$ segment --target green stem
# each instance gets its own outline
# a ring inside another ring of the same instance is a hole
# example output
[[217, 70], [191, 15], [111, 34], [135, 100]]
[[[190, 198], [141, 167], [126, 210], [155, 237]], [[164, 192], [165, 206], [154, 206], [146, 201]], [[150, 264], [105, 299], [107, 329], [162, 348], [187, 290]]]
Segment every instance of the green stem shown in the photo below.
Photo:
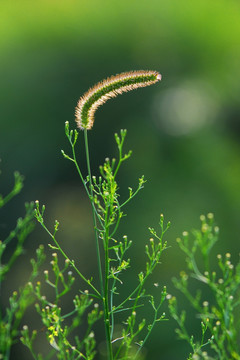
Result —
[[89, 196], [92, 206], [93, 217], [95, 237], [96, 242], [97, 258], [98, 262], [99, 276], [100, 283], [103, 302], [104, 311], [104, 315], [105, 321], [104, 320], [107, 344], [108, 358], [110, 360], [114, 359], [113, 358], [110, 330], [110, 319], [109, 315], [108, 294], [108, 281], [109, 265], [108, 246], [109, 232], [107, 224], [108, 213], [106, 213], [105, 220], [105, 234], [104, 238], [105, 264], [105, 286], [103, 286], [103, 279], [101, 263], [99, 243], [98, 240], [97, 226], [95, 210], [93, 195], [92, 180], [90, 161], [89, 152], [87, 132], [87, 129], [84, 129], [85, 148], [87, 165], [89, 180], [90, 196]]
[[104, 306], [105, 327], [106, 335], [106, 337], [108, 354], [108, 358], [109, 360], [113, 360], [113, 356], [111, 340], [111, 333], [110, 318], [109, 305], [108, 300], [109, 302], [109, 295], [108, 297], [109, 291], [109, 248], [108, 244], [109, 240], [109, 228], [107, 223], [108, 221], [108, 211], [106, 211], [105, 222], [105, 230], [106, 228], [104, 239], [105, 260], [105, 279], [104, 298], [104, 302], [103, 300]]
[[63, 250], [57, 241], [55, 237], [48, 229], [45, 225], [43, 221], [41, 222], [40, 222], [42, 226], [45, 230], [50, 236], [54, 242], [56, 246], [63, 256], [64, 258], [68, 260], [70, 264], [76, 272], [82, 279], [83, 280], [88, 284], [97, 295], [100, 298], [102, 298], [102, 296], [96, 288], [91, 284], [90, 280], [87, 280], [84, 276], [78, 269], [75, 265], [73, 261], [69, 259], [69, 258]]
[[99, 277], [102, 297], [104, 292], [103, 287], [103, 281], [102, 270], [100, 252], [99, 243], [98, 239], [97, 226], [95, 210], [93, 195], [92, 182], [91, 168], [90, 164], [89, 149], [88, 144], [87, 129], [84, 129], [84, 133], [85, 147], [87, 166], [89, 179], [90, 189], [90, 197], [88, 192], [88, 195], [91, 202], [92, 207], [93, 219], [94, 227], [95, 239], [97, 255], [98, 268], [99, 272]]
[[120, 209], [124, 206], [137, 195], [139, 191], [143, 188], [143, 186], [139, 186], [137, 190], [133, 193], [131, 197], [130, 197], [124, 202], [120, 205]]
[[[147, 279], [152, 272], [153, 272], [155, 268], [158, 263], [158, 261], [154, 260], [153, 261], [149, 269], [144, 278], [130, 295], [113, 311], [116, 311], [119, 307], [120, 309], [125, 302], [127, 302], [137, 291], [137, 294], [135, 298], [133, 307], [132, 307], [131, 311], [134, 312], [137, 307], [137, 304], [140, 298], [140, 295]], [[116, 355], [115, 359], [117, 360], [118, 355], [121, 351], [123, 347], [123, 343], [121, 343], [116, 354]], [[126, 347], [125, 356], [126, 357], [129, 349], [130, 348]], [[127, 334], [129, 331], [129, 324], [126, 331]], [[159, 258], [161, 254], [162, 253], [160, 253]]]
[[122, 152], [120, 148], [119, 152], [120, 152], [119, 158], [120, 157], [118, 164], [113, 176], [113, 179], [115, 179], [117, 174], [122, 162]]
[[[86, 184], [86, 182], [83, 177], [82, 173], [79, 167], [76, 157], [74, 146], [74, 144], [70, 141], [72, 147], [73, 159], [72, 159], [76, 167], [78, 173], [80, 177], [87, 194], [89, 198], [90, 199], [91, 199], [92, 193], [90, 193]], [[102, 226], [102, 222], [101, 219], [96, 210], [96, 209], [92, 203], [94, 210], [95, 214], [95, 218], [97, 217], [99, 221], [101, 224]]]
[[[137, 296], [136, 296], [133, 307], [132, 307], [131, 311], [134, 312], [137, 306], [137, 304], [139, 300], [141, 292], [143, 288], [143, 286], [145, 282], [145, 280], [141, 285], [138, 290]], [[121, 351], [124, 345], [124, 343], [122, 342], [118, 349], [116, 358], [115, 359], [117, 360], [117, 358]], [[126, 346], [125, 353], [125, 357], [123, 358], [127, 358], [127, 355], [129, 350], [129, 346]], [[130, 325], [128, 325], [126, 331], [126, 333], [129, 333], [130, 327]]]
[[153, 329], [153, 328], [158, 320], [158, 313], [160, 308], [162, 304], [165, 299], [166, 293], [164, 295], [162, 292], [162, 296], [159, 304], [157, 308], [154, 307], [154, 318], [152, 323], [149, 329], [147, 334], [144, 339], [137, 351], [133, 360], [135, 360], [142, 349], [147, 341]]

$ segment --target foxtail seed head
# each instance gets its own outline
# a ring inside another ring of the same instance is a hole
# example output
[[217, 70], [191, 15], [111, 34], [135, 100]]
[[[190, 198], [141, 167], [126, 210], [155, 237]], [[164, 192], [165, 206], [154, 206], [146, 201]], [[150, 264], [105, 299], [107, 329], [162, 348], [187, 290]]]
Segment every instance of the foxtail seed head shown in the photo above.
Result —
[[134, 71], [122, 73], [115, 76], [112, 76], [98, 83], [93, 87], [88, 90], [79, 100], [76, 109], [75, 113], [76, 121], [78, 128], [88, 130], [92, 128], [94, 121], [94, 116], [95, 112], [100, 105], [104, 104], [107, 100], [125, 92], [142, 87], [148, 86], [153, 84], [161, 80], [161, 76], [158, 72], [154, 71], [144, 71]]

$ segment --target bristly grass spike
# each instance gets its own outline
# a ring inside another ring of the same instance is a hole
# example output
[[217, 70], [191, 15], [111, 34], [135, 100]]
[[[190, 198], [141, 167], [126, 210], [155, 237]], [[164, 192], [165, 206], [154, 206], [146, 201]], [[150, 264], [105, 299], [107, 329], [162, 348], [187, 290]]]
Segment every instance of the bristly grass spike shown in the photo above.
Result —
[[104, 104], [107, 100], [125, 92], [136, 89], [141, 87], [145, 87], [156, 83], [161, 80], [162, 76], [156, 71], [148, 71], [140, 70], [138, 71], [133, 71], [117, 74], [119, 75], [112, 76], [98, 83], [93, 87], [88, 90], [79, 100], [76, 109], [75, 113], [76, 121], [78, 128], [83, 130], [85, 129], [89, 130], [93, 127], [94, 119], [95, 112], [100, 105]]

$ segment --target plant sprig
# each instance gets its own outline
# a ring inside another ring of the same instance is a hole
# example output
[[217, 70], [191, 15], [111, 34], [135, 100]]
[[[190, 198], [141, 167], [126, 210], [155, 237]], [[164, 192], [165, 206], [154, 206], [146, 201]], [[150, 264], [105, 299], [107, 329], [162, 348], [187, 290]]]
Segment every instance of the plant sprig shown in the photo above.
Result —
[[[136, 358], [149, 337], [156, 323], [165, 318], [165, 314], [160, 314], [160, 308], [166, 296], [166, 289], [163, 290], [158, 306], [155, 306], [155, 300], [151, 295], [147, 295], [145, 289], [145, 283], [159, 263], [162, 253], [167, 247], [167, 243], [163, 241], [163, 237], [170, 224], [164, 225], [163, 214], [160, 218], [161, 233], [159, 237], [153, 228], [148, 229], [155, 239], [150, 238], [150, 244], [145, 247], [147, 258], [145, 270], [138, 274], [138, 283], [125, 299], [118, 301], [120, 286], [124, 285], [120, 275], [130, 267], [130, 259], [126, 258], [128, 249], [132, 246], [132, 241], [125, 235], [122, 241], [115, 239], [123, 214], [123, 209], [138, 193], [144, 186], [145, 181], [143, 175], [140, 179], [136, 189], [129, 188], [128, 198], [121, 202], [117, 180], [117, 176], [122, 165], [131, 155], [131, 151], [124, 153], [123, 148], [126, 136], [126, 130], [121, 130], [120, 135], [114, 134], [118, 150], [118, 160], [106, 158], [104, 163], [100, 168], [100, 176], [92, 175], [90, 169], [90, 158], [87, 139], [87, 131], [83, 130], [86, 147], [86, 158], [88, 173], [84, 178], [77, 161], [75, 151], [78, 135], [76, 131], [70, 131], [68, 121], [65, 125], [65, 132], [72, 150], [72, 156], [67, 155], [63, 150], [63, 156], [74, 163], [92, 206], [93, 220], [98, 262], [100, 269], [100, 291], [93, 283], [93, 279], [88, 280], [76, 266], [73, 260], [69, 259], [57, 240], [56, 235], [59, 225], [56, 221], [53, 233], [46, 226], [44, 220], [45, 206], [40, 210], [39, 203], [36, 201], [36, 218], [54, 241], [50, 246], [54, 251], [60, 252], [89, 288], [92, 292], [91, 296], [98, 297], [102, 302], [108, 354], [109, 359], [127, 359], [132, 356], [132, 345], [136, 342], [137, 346], [134, 356]], [[147, 325], [145, 320], [136, 318], [136, 311], [148, 299], [153, 312], [153, 322]], [[117, 340], [115, 336], [115, 324], [120, 313], [126, 313], [125, 325], [122, 330], [122, 336]], [[137, 341], [140, 334], [145, 328], [145, 334], [142, 340]], [[100, 258], [100, 245], [103, 249], [103, 259]], [[54, 287], [53, 283], [47, 278], [49, 285]]]
[[[218, 266], [215, 270], [211, 260], [211, 250], [218, 239], [219, 229], [215, 224], [213, 214], [209, 213], [207, 216], [201, 215], [201, 226], [200, 230], [192, 230], [193, 240], [188, 232], [183, 232], [182, 238], [177, 238], [177, 243], [186, 256], [186, 260], [189, 270], [180, 272], [180, 279], [173, 279], [174, 284], [177, 289], [181, 291], [195, 310], [197, 317], [201, 317], [202, 335], [202, 340], [196, 341], [188, 333], [185, 325], [186, 319], [186, 314], [183, 310], [179, 316], [177, 308], [177, 301], [175, 297], [169, 298], [169, 308], [172, 315], [179, 325], [177, 332], [179, 337], [187, 341], [193, 349], [191, 356], [200, 354], [202, 347], [208, 345], [214, 355], [221, 360], [236, 359], [240, 359], [239, 337], [240, 323], [236, 319], [236, 315], [239, 310], [240, 302], [239, 298], [240, 292], [239, 286], [240, 272], [240, 261], [235, 267], [231, 262], [231, 256], [229, 252], [224, 255], [217, 254]], [[210, 300], [206, 299], [198, 287], [198, 291], [193, 296], [189, 283], [191, 278], [197, 280], [202, 286], [205, 294], [206, 288], [210, 294]], [[205, 359], [213, 358], [205, 352]], [[207, 332], [208, 340], [203, 341]]]
[[[158, 307], [156, 306], [153, 297], [145, 294], [145, 283], [159, 263], [162, 252], [167, 248], [167, 244], [163, 240], [163, 236], [169, 225], [164, 229], [162, 215], [160, 220], [161, 232], [160, 237], [153, 229], [149, 229], [156, 241], [150, 238], [150, 245], [146, 247], [147, 262], [144, 270], [138, 274], [138, 283], [125, 299], [117, 300], [119, 293], [119, 287], [124, 284], [120, 275], [130, 267], [130, 260], [125, 256], [132, 243], [125, 235], [122, 242], [116, 238], [121, 220], [124, 215], [123, 208], [143, 189], [145, 182], [144, 176], [140, 177], [137, 189], [128, 188], [129, 192], [127, 199], [121, 202], [119, 192], [119, 186], [117, 182], [117, 176], [122, 165], [132, 155], [131, 151], [124, 153], [123, 148], [127, 132], [126, 130], [121, 130], [119, 135], [115, 133], [115, 139], [118, 150], [118, 160], [106, 158], [104, 164], [99, 168], [100, 172], [99, 176], [92, 175], [88, 139], [88, 130], [92, 128], [97, 107], [110, 98], [127, 91], [153, 84], [161, 80], [161, 75], [155, 71], [133, 71], [135, 72], [123, 73], [109, 78], [93, 87], [79, 100], [76, 110], [76, 121], [79, 128], [84, 130], [84, 138], [87, 169], [87, 174], [84, 176], [76, 158], [75, 148], [78, 137], [78, 132], [69, 129], [69, 123], [65, 122], [65, 132], [71, 147], [72, 155], [68, 155], [62, 150], [64, 158], [74, 163], [92, 207], [93, 224], [98, 268], [99, 285], [93, 285], [93, 279], [88, 280], [75, 265], [74, 260], [69, 259], [56, 238], [59, 224], [56, 222], [53, 233], [46, 227], [43, 216], [44, 206], [41, 211], [36, 201], [36, 218], [50, 236], [53, 242], [50, 246], [54, 251], [59, 251], [94, 294], [90, 294], [100, 299], [102, 303], [106, 340], [107, 354], [109, 360], [117, 359], [119, 355], [123, 359], [128, 359], [130, 355], [132, 344], [145, 327], [145, 319], [136, 321], [135, 312], [145, 299], [150, 299], [150, 304], [154, 312], [153, 323], [147, 327], [147, 336], [139, 343], [135, 358], [148, 338], [155, 323], [163, 319], [164, 315], [159, 316], [159, 310], [166, 296], [166, 291], [164, 287]], [[125, 326], [122, 331], [121, 344], [113, 347], [115, 333], [116, 318], [120, 312], [126, 314]], [[69, 288], [63, 284], [64, 291], [60, 294], [56, 294], [57, 298]], [[53, 283], [47, 278], [49, 285], [54, 287]]]

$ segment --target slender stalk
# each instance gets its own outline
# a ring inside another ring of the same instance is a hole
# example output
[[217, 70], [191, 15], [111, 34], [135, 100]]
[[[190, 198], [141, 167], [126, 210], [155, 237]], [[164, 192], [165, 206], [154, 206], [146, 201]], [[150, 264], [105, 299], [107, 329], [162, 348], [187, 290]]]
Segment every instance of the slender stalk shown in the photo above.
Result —
[[133, 360], [137, 359], [138, 354], [140, 353], [148, 339], [153, 329], [153, 328], [158, 320], [158, 313], [161, 306], [164, 300], [165, 300], [166, 292], [161, 294], [163, 295], [162, 296], [159, 304], [157, 308], [154, 307], [154, 318], [152, 323], [149, 329], [147, 334], [139, 347], [133, 359]]
[[87, 131], [88, 130], [84, 129], [84, 133], [85, 147], [87, 166], [89, 179], [90, 189], [90, 193], [91, 197], [89, 197], [91, 202], [92, 208], [93, 219], [94, 227], [95, 239], [97, 255], [98, 268], [99, 272], [99, 277], [102, 297], [104, 292], [103, 287], [103, 280], [102, 271], [101, 260], [99, 244], [98, 237], [97, 228], [97, 224], [95, 210], [94, 202], [93, 198], [92, 179], [90, 161], [89, 153], [88, 140]]
[[79, 175], [81, 179], [87, 194], [89, 197], [90, 199], [90, 194], [88, 188], [84, 179], [81, 171], [77, 162], [75, 151], [74, 145], [72, 144], [71, 143], [72, 147], [73, 159], [77, 170]]
[[99, 277], [101, 289], [104, 311], [104, 315], [105, 321], [104, 321], [106, 337], [108, 355], [108, 359], [111, 360], [113, 359], [110, 330], [110, 319], [109, 315], [108, 294], [108, 284], [109, 262], [108, 247], [109, 233], [108, 224], [107, 226], [108, 220], [108, 212], [106, 213], [104, 226], [105, 228], [104, 242], [105, 260], [105, 283], [103, 287], [103, 279], [101, 263], [100, 250], [99, 246], [97, 228], [97, 224], [94, 203], [93, 197], [92, 180], [90, 161], [89, 152], [87, 132], [87, 129], [84, 129], [84, 133], [85, 147], [87, 166], [89, 179], [90, 195], [90, 199], [92, 206], [93, 219], [96, 245], [98, 266], [99, 272]]
[[[92, 196], [87, 187], [86, 182], [83, 177], [82, 173], [79, 167], [76, 157], [75, 151], [74, 144], [70, 141], [72, 148], [73, 157], [73, 161], [76, 167], [78, 173], [80, 177], [87, 194], [90, 200], [91, 195]], [[102, 226], [102, 222], [100, 217], [97, 212], [95, 207], [93, 205], [93, 208], [95, 213], [95, 217], [97, 217]]]
[[[143, 286], [145, 282], [144, 280], [143, 284], [142, 282], [138, 288], [138, 292], [136, 297], [134, 301], [134, 304], [132, 308], [132, 312], [134, 312], [136, 308], [138, 300], [139, 300], [141, 291], [142, 291]], [[117, 353], [116, 354], [115, 359], [117, 360], [118, 356], [120, 353], [124, 345], [124, 343], [122, 342], [118, 349]], [[127, 355], [129, 349], [126, 345], [125, 355], [124, 359], [125, 357], [126, 359]], [[127, 334], [129, 331], [129, 324], [126, 331]]]
[[70, 264], [81, 278], [86, 282], [99, 297], [102, 298], [102, 296], [96, 288], [92, 285], [90, 281], [85, 278], [84, 276], [78, 269], [75, 265], [73, 261], [69, 259], [69, 258], [63, 250], [59, 244], [55, 237], [48, 229], [45, 225], [43, 221], [41, 222], [40, 222], [42, 226], [45, 230], [50, 236], [54, 242], [56, 246], [66, 260], [67, 259], [70, 263]]
[[115, 179], [121, 165], [122, 161], [122, 149], [123, 148], [119, 147], [119, 161], [113, 176], [114, 180]]
[[108, 356], [109, 360], [112, 360], [113, 358], [112, 346], [111, 341], [111, 328], [110, 323], [109, 300], [109, 228], [107, 223], [108, 221], [108, 211], [106, 212], [105, 221], [105, 225], [106, 227], [104, 239], [105, 261], [105, 278], [104, 299], [104, 312], [105, 320], [106, 338], [107, 342]]

